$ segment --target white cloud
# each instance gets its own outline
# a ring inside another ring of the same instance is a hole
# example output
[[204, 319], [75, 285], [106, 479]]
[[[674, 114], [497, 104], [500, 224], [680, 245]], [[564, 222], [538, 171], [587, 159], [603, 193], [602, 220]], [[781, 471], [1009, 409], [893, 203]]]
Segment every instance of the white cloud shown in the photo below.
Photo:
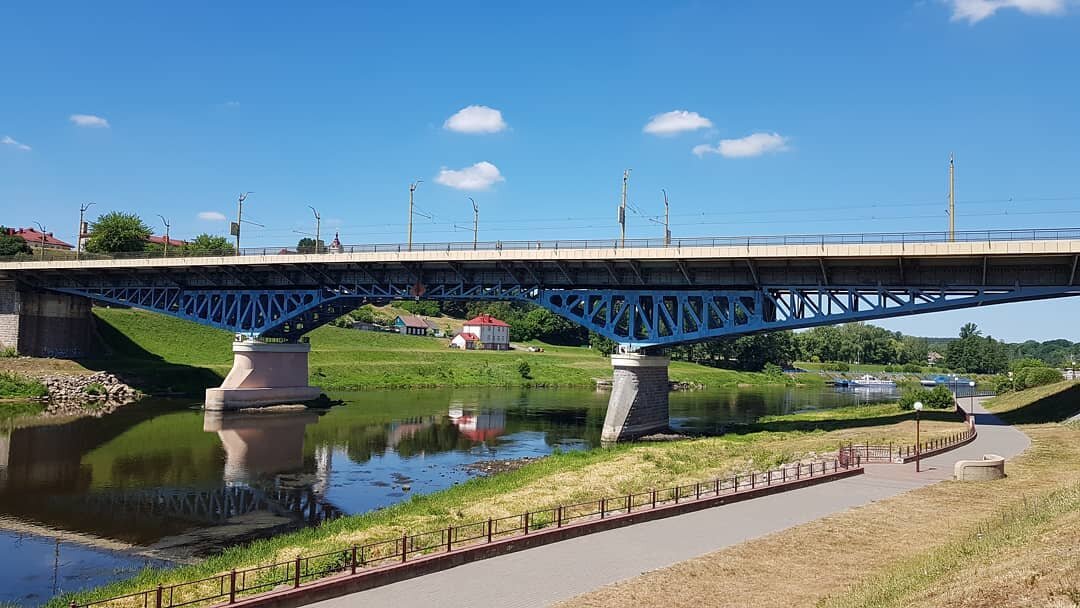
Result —
[[754, 157], [769, 153], [787, 150], [787, 138], [776, 133], [763, 133], [759, 132], [739, 139], [723, 139], [715, 146], [703, 144], [694, 147], [691, 152], [700, 157], [708, 154], [718, 154], [726, 158], [735, 158]]
[[22, 143], [6, 135], [0, 140], [0, 144], [13, 146], [17, 149], [26, 151], [30, 151], [32, 148], [28, 145]]
[[71, 122], [80, 127], [95, 128], [109, 128], [110, 126], [106, 119], [95, 115], [79, 114], [74, 114], [69, 117]]
[[505, 130], [508, 125], [503, 119], [501, 111], [483, 105], [470, 105], [460, 110], [445, 121], [443, 128], [452, 131], [471, 134], [484, 134], [495, 133]]
[[198, 219], [208, 221], [224, 221], [227, 219], [225, 215], [219, 212], [215, 211], [204, 211], [198, 213]]
[[483, 161], [459, 170], [454, 170], [443, 168], [435, 178], [435, 182], [460, 190], [486, 190], [495, 183], [505, 181], [498, 168], [490, 162]]
[[643, 132], [655, 135], [665, 136], [712, 127], [713, 123], [708, 119], [695, 112], [684, 110], [676, 110], [652, 116], [650, 120], [643, 128]]
[[1031, 15], [1059, 15], [1066, 12], [1066, 0], [945, 0], [952, 8], [951, 21], [966, 21], [970, 24], [974, 24], [994, 15], [999, 9], [1015, 9], [1023, 13]]

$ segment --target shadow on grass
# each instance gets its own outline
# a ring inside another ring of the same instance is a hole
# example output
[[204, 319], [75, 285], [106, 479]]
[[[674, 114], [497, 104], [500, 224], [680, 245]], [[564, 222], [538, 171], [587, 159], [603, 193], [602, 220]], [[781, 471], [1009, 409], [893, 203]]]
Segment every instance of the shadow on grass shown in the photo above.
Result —
[[[764, 422], [734, 423], [721, 427], [718, 432], [694, 434], [695, 437], [720, 436], [726, 434], [744, 434], [760, 432], [794, 432], [831, 431], [886, 426], [908, 421], [914, 421], [914, 411], [899, 411], [894, 415], [863, 418], [812, 420], [781, 420]], [[951, 410], [924, 410], [921, 415], [922, 421], [960, 422], [964, 419], [962, 415]]]
[[1080, 412], [1080, 383], [1013, 410], [997, 412], [994, 414], [1004, 423], [1012, 425], [1023, 424], [1036, 424], [1062, 422]]
[[95, 316], [94, 321], [99, 343], [96, 350], [102, 355], [77, 360], [78, 363], [89, 369], [113, 373], [124, 382], [148, 394], [167, 395], [181, 394], [201, 397], [206, 388], [219, 386], [224, 378], [211, 369], [169, 362], [158, 355], [147, 351], [107, 322]]

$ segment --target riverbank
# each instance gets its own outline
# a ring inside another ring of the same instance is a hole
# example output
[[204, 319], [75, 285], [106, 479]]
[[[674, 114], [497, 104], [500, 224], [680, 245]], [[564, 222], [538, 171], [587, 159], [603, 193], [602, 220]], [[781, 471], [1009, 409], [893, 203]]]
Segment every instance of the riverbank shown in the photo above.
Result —
[[1080, 425], [1061, 422], [1080, 409], [1080, 387], [1074, 383], [1062, 383], [998, 397], [985, 405], [1007, 422], [1014, 422], [1033, 441], [1028, 450], [1008, 463], [1006, 480], [978, 483], [942, 482], [783, 531], [591, 592], [560, 605], [564, 608], [605, 608], [630, 604], [642, 606], [696, 605], [849, 608], [859, 607], [1016, 606], [1074, 606], [1080, 572]]
[[[658, 444], [624, 445], [611, 449], [558, 453], [509, 472], [473, 479], [444, 491], [421, 496], [378, 511], [339, 519], [314, 528], [230, 549], [197, 565], [162, 571], [148, 571], [131, 580], [79, 596], [80, 600], [90, 597], [101, 597], [207, 575], [232, 568], [289, 558], [299, 553], [308, 554], [356, 543], [399, 537], [404, 530], [419, 531], [510, 515], [549, 504], [577, 502], [603, 495], [618, 495], [773, 467], [779, 463], [824, 458], [842, 442], [911, 442], [913, 429], [907, 413], [898, 422], [896, 405], [862, 406], [870, 412], [858, 418], [836, 418], [830, 421], [836, 428], [830, 431], [821, 430], [822, 421], [784, 421], [782, 416], [739, 434]], [[946, 435], [959, 429], [963, 423], [927, 416], [923, 430], [930, 436]], [[778, 423], [801, 425], [796, 430], [770, 430]]]
[[[421, 388], [485, 386], [504, 387], [594, 387], [597, 379], [611, 379], [612, 369], [608, 359], [585, 347], [567, 347], [528, 342], [512, 352], [449, 350], [447, 339], [409, 336], [324, 326], [309, 333], [312, 349], [309, 360], [310, 383], [328, 390], [352, 390], [376, 388]], [[102, 354], [75, 362], [49, 359], [0, 359], [0, 370], [26, 374], [29, 370], [76, 375], [108, 370], [146, 393], [199, 395], [205, 388], [218, 385], [232, 366], [231, 333], [154, 313], [130, 309], [93, 309], [102, 345]], [[672, 381], [713, 388], [738, 385], [795, 384], [791, 377], [713, 368], [682, 362], [671, 362], [670, 375]], [[820, 386], [824, 382], [818, 375], [803, 374], [797, 382]], [[543, 352], [528, 352], [529, 345], [542, 347]]]

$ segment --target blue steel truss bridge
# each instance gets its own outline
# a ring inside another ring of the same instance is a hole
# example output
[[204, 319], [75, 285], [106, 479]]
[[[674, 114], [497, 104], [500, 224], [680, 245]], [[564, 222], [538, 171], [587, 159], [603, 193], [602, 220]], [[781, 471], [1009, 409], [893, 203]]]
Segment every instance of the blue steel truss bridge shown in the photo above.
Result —
[[944, 233], [846, 234], [676, 239], [667, 244], [660, 240], [501, 241], [482, 243], [439, 243], [348, 246], [333, 252], [312, 253], [280, 248], [243, 249], [238, 255], [187, 257], [126, 257], [0, 261], [0, 285], [22, 291], [61, 293], [105, 303], [146, 309], [270, 341], [296, 341], [305, 333], [361, 305], [407, 299], [520, 301], [539, 305], [633, 350], [688, 343], [742, 334], [884, 318], [994, 304], [1076, 295], [1080, 229], [1046, 229]]

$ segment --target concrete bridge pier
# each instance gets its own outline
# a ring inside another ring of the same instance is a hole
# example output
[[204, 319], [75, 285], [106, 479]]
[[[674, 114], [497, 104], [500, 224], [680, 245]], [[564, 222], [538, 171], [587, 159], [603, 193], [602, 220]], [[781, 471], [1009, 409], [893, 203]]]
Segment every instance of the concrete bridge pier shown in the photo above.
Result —
[[623, 441], [667, 430], [669, 426], [669, 404], [668, 357], [633, 353], [612, 355], [611, 360], [614, 370], [613, 387], [600, 440], [605, 443]]
[[255, 341], [238, 341], [233, 343], [234, 365], [220, 387], [206, 390], [205, 410], [226, 410], [285, 404], [298, 404], [317, 399], [321, 393], [321, 388], [308, 386], [308, 355], [310, 351], [310, 343], [267, 343]]

